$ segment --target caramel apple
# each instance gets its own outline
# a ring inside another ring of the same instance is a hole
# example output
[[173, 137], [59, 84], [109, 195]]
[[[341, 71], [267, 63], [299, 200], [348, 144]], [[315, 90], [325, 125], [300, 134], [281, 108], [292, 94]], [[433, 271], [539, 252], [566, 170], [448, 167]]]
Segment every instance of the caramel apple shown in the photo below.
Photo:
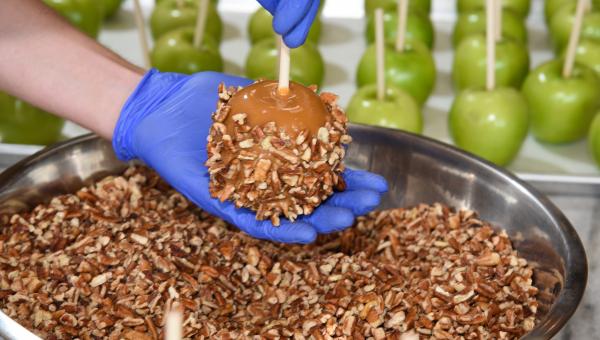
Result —
[[219, 88], [219, 102], [212, 116], [213, 124], [210, 130], [207, 147], [208, 157], [206, 164], [210, 174], [210, 194], [221, 201], [232, 200], [238, 208], [243, 207], [256, 211], [258, 220], [270, 219], [273, 225], [279, 225], [280, 214], [292, 221], [299, 215], [310, 213], [336, 190], [343, 190], [346, 186], [341, 174], [344, 169], [343, 159], [345, 154], [344, 144], [348, 144], [352, 139], [347, 133], [347, 116], [337, 104], [337, 96], [331, 93], [316, 94], [316, 87], [307, 87], [291, 81], [288, 93], [284, 95], [278, 92], [278, 82], [263, 80], [243, 88], [226, 88], [223, 84]]

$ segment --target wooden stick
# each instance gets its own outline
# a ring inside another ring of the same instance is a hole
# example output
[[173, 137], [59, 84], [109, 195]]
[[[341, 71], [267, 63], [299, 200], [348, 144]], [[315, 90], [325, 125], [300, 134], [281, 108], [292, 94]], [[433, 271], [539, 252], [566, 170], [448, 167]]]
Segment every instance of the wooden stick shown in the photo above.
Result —
[[184, 4], [184, 0], [176, 0], [176, 4], [178, 9], [181, 10], [183, 8]]
[[375, 10], [375, 33], [376, 55], [376, 72], [377, 94], [377, 99], [381, 101], [385, 99], [385, 49], [384, 34], [383, 11], [382, 7]]
[[196, 23], [193, 42], [193, 46], [197, 49], [199, 49], [202, 43], [206, 25], [209, 0], [198, 0], [198, 10]]
[[396, 51], [403, 51], [405, 43], [406, 38], [406, 34], [408, 14], [408, 10], [409, 0], [398, 0], [397, 7], [398, 26], [397, 29], [397, 37], [395, 47]]
[[281, 36], [278, 36], [279, 46], [279, 73], [278, 94], [284, 96], [289, 93], [289, 87], [290, 65], [290, 52], [289, 47], [287, 47]]
[[572, 73], [575, 61], [576, 50], [578, 45], [581, 32], [583, 19], [587, 5], [585, 0], [578, 0], [577, 4], [575, 17], [569, 40], [565, 60], [563, 66], [562, 74], [564, 78], [569, 78]]
[[173, 307], [167, 312], [166, 317], [165, 328], [165, 340], [181, 340], [183, 333], [183, 314], [181, 308]]
[[498, 42], [502, 39], [502, 19], [503, 11], [502, 0], [496, 0], [495, 3], [496, 3], [495, 10], [495, 41]]
[[495, 29], [495, 0], [486, 0], [486, 89], [489, 91], [495, 89], [495, 45], [496, 43], [494, 37]]
[[142, 51], [144, 62], [144, 68], [149, 69], [151, 65], [149, 54], [149, 49], [147, 39], [146, 28], [141, 6], [140, 4], [140, 0], [134, 0], [134, 15], [135, 21], [137, 28], [138, 36], [140, 43]]

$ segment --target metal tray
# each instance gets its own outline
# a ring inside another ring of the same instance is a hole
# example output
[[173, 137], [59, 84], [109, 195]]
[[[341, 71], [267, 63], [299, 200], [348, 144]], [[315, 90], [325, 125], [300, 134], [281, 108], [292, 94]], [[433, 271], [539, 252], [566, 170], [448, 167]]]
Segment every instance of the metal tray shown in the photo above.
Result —
[[[529, 136], [519, 156], [508, 168], [522, 178], [545, 190], [578, 194], [600, 194], [600, 171], [591, 158], [584, 141], [572, 144], [555, 146], [542, 145]], [[363, 9], [363, 0], [327, 0], [323, 13], [322, 39], [319, 47], [327, 63], [324, 89], [339, 94], [341, 103], [345, 105], [355, 90], [354, 78], [357, 64], [365, 48]], [[437, 86], [424, 111], [425, 121], [424, 135], [446, 142], [451, 142], [447, 127], [447, 113], [454, 97], [451, 79], [451, 70], [453, 51], [450, 38], [455, 19], [455, 0], [433, 0], [432, 18], [436, 28], [435, 58], [438, 70]], [[242, 75], [246, 56], [250, 47], [247, 37], [247, 26], [249, 15], [258, 5], [254, 0], [221, 0], [219, 4], [221, 16], [225, 24], [225, 32], [221, 50], [226, 62], [226, 72]], [[134, 63], [142, 65], [142, 59], [132, 14], [132, 0], [127, 0], [119, 14], [112, 20], [105, 24], [99, 38], [101, 42]], [[533, 67], [546, 60], [553, 58], [543, 17], [543, 1], [532, 1], [531, 13], [528, 19], [529, 35], [529, 45]], [[9, 164], [32, 153], [35, 148], [25, 148], [11, 145], [0, 145], [0, 166]], [[71, 123], [66, 125], [64, 133], [67, 137], [77, 136], [87, 132], [83, 129]], [[155, 0], [140, 0], [148, 19]]]
[[[347, 163], [352, 167], [370, 170], [384, 175], [390, 183], [390, 191], [384, 198], [382, 207], [386, 208], [438, 202], [458, 208], [468, 208], [479, 212], [482, 218], [508, 231], [519, 253], [535, 266], [534, 282], [540, 290], [539, 325], [524, 339], [549, 339], [561, 329], [575, 311], [583, 295], [587, 280], [587, 260], [582, 244], [574, 229], [562, 213], [544, 196], [508, 172], [442, 143], [427, 138], [392, 130], [361, 126], [352, 126], [350, 131], [354, 140], [348, 150]], [[72, 192], [100, 177], [122, 171], [127, 166], [115, 158], [110, 143], [88, 134], [43, 150], [27, 158], [0, 174], [0, 214], [26, 210], [59, 194]], [[25, 339], [25, 330], [0, 312], [0, 336], [9, 339]]]

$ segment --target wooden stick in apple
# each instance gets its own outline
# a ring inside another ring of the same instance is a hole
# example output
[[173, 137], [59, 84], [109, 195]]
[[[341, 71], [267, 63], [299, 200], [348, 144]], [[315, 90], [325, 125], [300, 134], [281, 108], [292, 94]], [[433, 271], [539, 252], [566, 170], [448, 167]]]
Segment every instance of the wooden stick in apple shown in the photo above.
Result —
[[496, 45], [495, 36], [495, 18], [496, 0], [486, 0], [486, 69], [486, 89], [489, 91], [495, 89], [495, 43]]
[[184, 5], [184, 0], [176, 0], [176, 4], [178, 9], [182, 9], [182, 8]]
[[290, 66], [290, 51], [286, 44], [281, 36], [278, 36], [279, 48], [279, 74], [278, 91], [277, 89], [278, 94], [284, 96], [289, 93], [289, 88]]
[[144, 66], [147, 70], [151, 66], [149, 50], [147, 39], [146, 28], [140, 0], [134, 0], [134, 16], [141, 47], [144, 61]]
[[165, 324], [165, 340], [182, 340], [183, 330], [183, 314], [181, 308], [176, 307], [172, 307], [166, 311], [165, 319], [166, 317]]
[[376, 55], [376, 73], [377, 95], [377, 99], [381, 101], [385, 99], [385, 47], [384, 34], [383, 11], [382, 7], [375, 10], [375, 33]]
[[569, 40], [566, 54], [564, 63], [563, 65], [562, 74], [564, 78], [569, 78], [572, 73], [575, 61], [576, 50], [578, 45], [582, 27], [583, 17], [587, 6], [587, 0], [578, 0], [577, 4], [575, 17]]
[[196, 49], [200, 48], [202, 43], [206, 25], [209, 0], [198, 0], [198, 12], [196, 22], [195, 30], [194, 34], [193, 45]]
[[405, 46], [407, 24], [409, 0], [398, 0], [397, 6], [398, 16], [397, 38], [395, 43], [395, 47], [396, 51], [403, 51]]

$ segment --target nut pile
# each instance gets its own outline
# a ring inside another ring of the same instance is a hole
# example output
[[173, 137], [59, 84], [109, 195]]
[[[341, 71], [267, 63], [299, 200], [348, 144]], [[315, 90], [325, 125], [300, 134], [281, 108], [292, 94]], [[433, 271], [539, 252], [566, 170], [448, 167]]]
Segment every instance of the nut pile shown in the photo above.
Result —
[[191, 206], [189, 202], [162, 182], [157, 175], [143, 167], [127, 169], [123, 176], [109, 177], [74, 194], [60, 196], [28, 213], [1, 217], [3, 226], [0, 236], [0, 309], [45, 339], [96, 338], [119, 339], [162, 339], [164, 310], [176, 303], [184, 308], [184, 337], [204, 339], [287, 338], [408, 339], [410, 334], [421, 338], [512, 339], [520, 337], [535, 326], [537, 289], [532, 286], [532, 269], [524, 259], [518, 257], [505, 233], [497, 233], [471, 211], [455, 212], [439, 204], [376, 212], [360, 219], [355, 227], [341, 233], [320, 238], [316, 244], [307, 246], [274, 244], [250, 238], [222, 221]]
[[[345, 189], [345, 183], [340, 174], [344, 170], [343, 159], [345, 155], [344, 144], [350, 143], [351, 138], [347, 133], [347, 117], [337, 103], [337, 96], [331, 93], [322, 93], [319, 98], [314, 92], [316, 88], [306, 89], [318, 102], [324, 112], [324, 124], [314, 133], [307, 129], [295, 131], [277, 125], [275, 121], [269, 121], [255, 126], [249, 123], [253, 115], [265, 115], [261, 112], [250, 112], [232, 113], [231, 99], [242, 88], [226, 87], [221, 84], [219, 88], [219, 99], [217, 110], [212, 116], [213, 124], [210, 130], [207, 147], [208, 159], [206, 163], [210, 176], [210, 194], [222, 201], [231, 200], [239, 207], [246, 207], [256, 211], [258, 220], [270, 219], [275, 227], [280, 224], [279, 216], [283, 215], [293, 221], [298, 215], [309, 214], [336, 189], [340, 191]], [[301, 84], [292, 84], [291, 90], [300, 91]], [[264, 83], [278, 83], [264, 81], [249, 85], [260, 87]], [[285, 112], [274, 112], [280, 115], [291, 115]], [[301, 117], [306, 121], [315, 117]]]

